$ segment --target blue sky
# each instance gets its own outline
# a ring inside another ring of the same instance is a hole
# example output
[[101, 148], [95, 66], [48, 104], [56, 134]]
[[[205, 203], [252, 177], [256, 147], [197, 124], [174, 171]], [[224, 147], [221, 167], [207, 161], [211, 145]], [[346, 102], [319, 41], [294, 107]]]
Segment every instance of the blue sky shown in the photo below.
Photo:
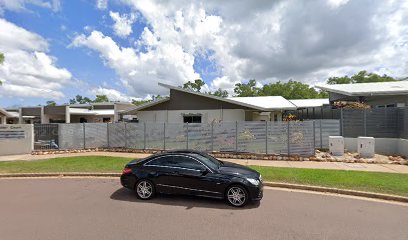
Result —
[[0, 88], [0, 107], [43, 104], [48, 100], [64, 103], [77, 94], [93, 97], [97, 94], [106, 94], [111, 100], [128, 101], [134, 98], [147, 98], [156, 94], [166, 95], [166, 90], [156, 85], [159, 81], [178, 86], [190, 80], [201, 78], [206, 82], [205, 90], [210, 92], [222, 87], [231, 93], [235, 84], [253, 78], [264, 84], [292, 79], [311, 84], [321, 83], [331, 76], [349, 75], [364, 70], [399, 77], [407, 77], [408, 67], [408, 5], [407, 1], [325, 0], [309, 1], [296, 4], [289, 1], [227, 1], [222, 4], [214, 0], [202, 1], [177, 0], [166, 2], [151, 0], [85, 0], [71, 1], [49, 0], [0, 0], [0, 51], [6, 55], [6, 62], [0, 66], [0, 79], [4, 82]]

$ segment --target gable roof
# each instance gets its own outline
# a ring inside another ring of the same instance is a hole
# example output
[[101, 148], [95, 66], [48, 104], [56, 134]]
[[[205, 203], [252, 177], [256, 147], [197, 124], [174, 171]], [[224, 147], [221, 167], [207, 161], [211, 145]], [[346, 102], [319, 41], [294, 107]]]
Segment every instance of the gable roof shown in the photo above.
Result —
[[293, 100], [288, 100], [291, 102], [298, 108], [319, 107], [320, 107], [326, 104], [329, 104], [329, 99], [295, 99]]
[[394, 82], [389, 82], [367, 83], [343, 84], [327, 85], [329, 84], [317, 85], [315, 86], [322, 90], [326, 91], [340, 94], [348, 96], [365, 96], [388, 95], [399, 95], [408, 94], [408, 81], [396, 81]]
[[248, 104], [262, 108], [265, 110], [295, 110], [296, 106], [291, 102], [281, 96], [258, 96], [256, 97], [229, 97], [228, 99], [241, 103]]

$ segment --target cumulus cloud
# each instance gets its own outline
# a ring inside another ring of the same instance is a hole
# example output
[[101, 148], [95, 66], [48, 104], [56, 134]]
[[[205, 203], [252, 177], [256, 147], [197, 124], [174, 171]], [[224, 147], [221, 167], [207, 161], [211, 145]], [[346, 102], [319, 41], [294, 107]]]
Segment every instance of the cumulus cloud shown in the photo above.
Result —
[[107, 9], [108, 5], [108, 0], [97, 0], [96, 2], [96, 6], [97, 8], [102, 10]]
[[4, 12], [4, 10], [15, 11], [27, 11], [27, 5], [32, 5], [36, 6], [50, 9], [55, 12], [59, 11], [61, 9], [61, 5], [60, 0], [0, 0], [0, 14]]
[[56, 59], [54, 57], [47, 55], [48, 47], [47, 41], [38, 34], [30, 32], [3, 19], [0, 19], [0, 29], [3, 29], [0, 33], [0, 52], [4, 53], [5, 57], [5, 62], [0, 67], [0, 78], [4, 82], [0, 88], [0, 96], [17, 97], [38, 97], [56, 99], [64, 98], [63, 88], [72, 81], [72, 75], [66, 68], [58, 68], [55, 64]]
[[131, 97], [117, 90], [109, 88], [98, 87], [98, 88], [93, 89], [91, 90], [91, 94], [96, 95], [106, 95], [110, 101], [131, 102], [132, 100], [133, 99], [137, 99], [132, 97]]
[[107, 65], [118, 73], [124, 86], [134, 95], [144, 95], [161, 91], [156, 82], [165, 82], [175, 85], [200, 77], [193, 67], [194, 62], [201, 53], [211, 51], [211, 58], [217, 69], [217, 77], [208, 85], [209, 89], [225, 88], [231, 90], [236, 82], [256, 78], [264, 83], [273, 81], [293, 79], [309, 83], [323, 82], [329, 77], [335, 75], [352, 74], [363, 69], [398, 77], [408, 76], [408, 2], [400, 0], [390, 1], [348, 0], [284, 1], [251, 1], [247, 0], [225, 1], [221, 4], [214, 0], [209, 0], [204, 2], [183, 0], [167, 1], [121, 0], [144, 18], [147, 25], [134, 47], [124, 48], [103, 33], [97, 31], [75, 38], [72, 45], [88, 47], [98, 52]]
[[128, 36], [132, 33], [132, 24], [135, 22], [136, 18], [135, 14], [129, 14], [131, 15], [124, 14], [120, 14], [117, 12], [113, 12], [111, 11], [109, 12], [110, 16], [114, 22], [113, 28], [116, 35], [120, 37], [124, 38]]

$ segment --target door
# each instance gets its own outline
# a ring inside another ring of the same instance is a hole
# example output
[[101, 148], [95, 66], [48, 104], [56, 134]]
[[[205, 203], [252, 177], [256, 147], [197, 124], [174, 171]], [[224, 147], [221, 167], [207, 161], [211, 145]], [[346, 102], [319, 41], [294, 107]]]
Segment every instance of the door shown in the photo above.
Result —
[[173, 167], [175, 164], [173, 156], [160, 156], [148, 162], [144, 165], [145, 169], [150, 173], [151, 179], [155, 185], [158, 192], [167, 193], [179, 193], [178, 189], [173, 186], [177, 186], [177, 183], [179, 176], [176, 168]]

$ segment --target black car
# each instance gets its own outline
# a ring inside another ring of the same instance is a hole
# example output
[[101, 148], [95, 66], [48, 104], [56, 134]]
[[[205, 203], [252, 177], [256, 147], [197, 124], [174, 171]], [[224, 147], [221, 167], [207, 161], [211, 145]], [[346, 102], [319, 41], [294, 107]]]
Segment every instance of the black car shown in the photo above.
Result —
[[226, 199], [228, 203], [234, 206], [239, 207], [243, 206], [250, 201], [258, 201], [262, 199], [263, 193], [263, 187], [261, 175], [256, 171], [246, 167], [237, 164], [224, 162], [204, 153], [195, 151], [180, 151], [182, 150], [163, 153], [151, 156], [142, 160], [134, 160], [128, 163], [123, 170], [121, 178], [121, 184], [125, 187], [135, 190], [139, 198], [144, 200], [152, 198], [155, 193], [178, 194], [182, 194], [209, 197], [222, 199]]

